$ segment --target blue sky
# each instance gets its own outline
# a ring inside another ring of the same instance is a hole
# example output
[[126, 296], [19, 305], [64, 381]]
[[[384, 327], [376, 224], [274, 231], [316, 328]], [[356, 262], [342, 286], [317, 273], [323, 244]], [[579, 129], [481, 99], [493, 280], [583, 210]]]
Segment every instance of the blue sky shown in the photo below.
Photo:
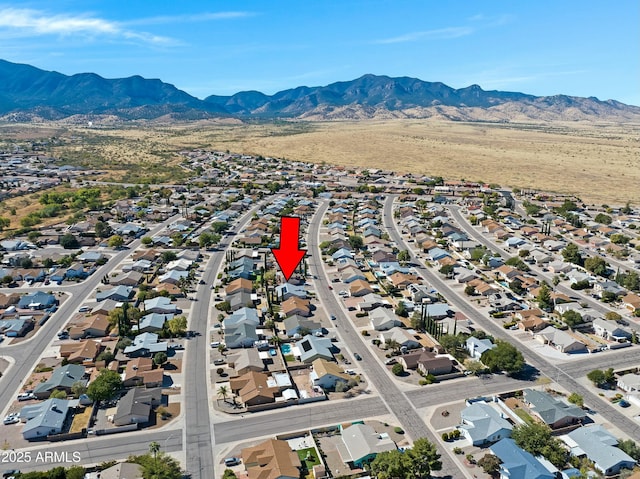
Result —
[[415, 77], [428, 81], [440, 81], [458, 89], [476, 83], [487, 89], [518, 91], [539, 95], [565, 94], [618, 100], [640, 106], [640, 3], [636, 0], [595, 1], [405, 0], [217, 1], [67, 0], [27, 1], [0, 3], [0, 58], [69, 74], [92, 71], [109, 79], [139, 74], [147, 78], [159, 78], [200, 98], [213, 94], [227, 95], [243, 90], [259, 90], [268, 94], [302, 85], [315, 86], [356, 78], [366, 73]]

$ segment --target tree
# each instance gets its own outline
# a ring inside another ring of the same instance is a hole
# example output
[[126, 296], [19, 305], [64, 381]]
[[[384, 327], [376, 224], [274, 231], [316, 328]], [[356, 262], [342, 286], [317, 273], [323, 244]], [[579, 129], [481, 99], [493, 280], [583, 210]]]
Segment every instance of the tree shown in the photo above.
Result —
[[557, 467], [560, 468], [564, 467], [568, 458], [568, 452], [563, 446], [560, 440], [552, 436], [552, 430], [545, 424], [534, 422], [536, 423], [519, 425], [513, 428], [511, 435], [512, 438], [518, 446], [534, 455], [542, 455]]
[[596, 369], [591, 371], [587, 374], [587, 377], [596, 387], [600, 387], [605, 384], [605, 379], [604, 372], [601, 370]]
[[573, 243], [569, 243], [562, 251], [562, 255], [565, 261], [575, 264], [581, 264], [582, 260], [582, 255], [581, 257], [580, 251], [577, 245]]
[[173, 251], [164, 251], [161, 255], [162, 262], [164, 263], [168, 263], [177, 259], [177, 254]]
[[413, 448], [406, 452], [411, 460], [411, 468], [412, 477], [417, 478], [427, 478], [431, 476], [431, 472], [442, 470], [442, 464], [440, 460], [440, 455], [437, 451], [435, 445], [424, 438], [418, 438], [414, 443]]
[[451, 334], [445, 334], [440, 337], [438, 341], [440, 344], [446, 351], [451, 353], [462, 346], [465, 342], [464, 337], [460, 334], [455, 335]]
[[405, 301], [399, 301], [397, 306], [395, 310], [395, 314], [402, 317], [408, 317], [408, 313], [407, 308], [404, 302]]
[[233, 470], [229, 469], [225, 469], [225, 470], [223, 473], [222, 479], [237, 479], [237, 477]]
[[539, 306], [542, 310], [549, 311], [552, 306], [551, 291], [546, 283], [542, 283], [537, 296], [536, 300]]
[[612, 217], [603, 213], [599, 213], [595, 216], [594, 221], [601, 224], [610, 225], [612, 222]]
[[589, 271], [597, 275], [604, 276], [606, 275], [606, 272], [609, 265], [603, 258], [598, 256], [596, 257], [591, 257], [587, 258], [584, 262], [584, 267]]
[[108, 242], [108, 246], [115, 249], [120, 248], [124, 245], [124, 240], [122, 236], [118, 235], [114, 235], [109, 238]]
[[623, 234], [619, 233], [615, 233], [610, 236], [610, 239], [612, 243], [620, 245], [629, 243], [629, 242], [631, 238]]
[[220, 397], [222, 398], [225, 403], [226, 401], [226, 399], [229, 393], [229, 390], [227, 386], [220, 386], [217, 391], [217, 394], [220, 399]]
[[63, 390], [54, 389], [50, 394], [50, 398], [59, 399], [66, 399], [67, 397], [67, 393]]
[[363, 238], [361, 236], [355, 235], [351, 235], [348, 237], [348, 241], [350, 245], [353, 250], [358, 250], [362, 248], [364, 244]]
[[572, 310], [566, 310], [562, 315], [563, 320], [569, 327], [573, 328], [578, 325], [583, 323], [583, 319], [581, 314], [576, 311]]
[[115, 357], [112, 351], [108, 348], [107, 348], [99, 354], [96, 359], [96, 360], [101, 361], [105, 361], [105, 364], [109, 364], [114, 358]]
[[640, 460], [640, 448], [636, 442], [631, 439], [626, 440], [621, 440], [618, 444], [618, 448], [620, 449], [631, 457], [636, 461]]
[[574, 392], [569, 395], [567, 399], [569, 402], [581, 408], [584, 407], [584, 401], [583, 397], [579, 394]]
[[[408, 454], [404, 454], [397, 450], [380, 452], [370, 464], [370, 474], [378, 479], [411, 479], [411, 459]], [[424, 477], [431, 477], [428, 475]]]
[[142, 470], [142, 477], [145, 479], [180, 479], [183, 477], [179, 462], [172, 457], [160, 451], [159, 443], [150, 443], [150, 453], [138, 456], [130, 456], [128, 460], [129, 461], [140, 465]]
[[479, 461], [478, 459], [477, 465], [483, 469], [486, 474], [492, 475], [497, 474], [500, 468], [501, 460], [496, 456], [492, 454], [485, 454]]
[[172, 337], [177, 336], [182, 336], [186, 333], [187, 327], [187, 321], [186, 317], [181, 315], [182, 316], [176, 316], [172, 318], [167, 321], [167, 327]]
[[513, 257], [508, 259], [505, 263], [506, 265], [511, 266], [521, 271], [529, 271], [530, 268], [528, 266], [521, 258], [517, 257]]
[[392, 369], [392, 373], [397, 376], [400, 376], [404, 374], [404, 368], [401, 363], [397, 363], [393, 365]]
[[142, 245], [146, 246], [147, 247], [151, 246], [153, 244], [153, 240], [152, 238], [148, 236], [144, 236], [141, 240]]
[[440, 273], [446, 276], [453, 274], [454, 270], [454, 266], [449, 264], [445, 265], [443, 265], [439, 270]]
[[227, 313], [231, 311], [231, 306], [229, 302], [227, 301], [223, 301], [218, 303], [215, 305], [215, 308], [221, 311], [227, 312]]
[[84, 382], [85, 381], [77, 381], [73, 383], [71, 387], [71, 391], [73, 395], [76, 399], [83, 394], [86, 394], [87, 390], [87, 388]]
[[202, 248], [207, 248], [212, 245], [218, 242], [221, 238], [219, 234], [215, 234], [205, 231], [199, 235], [198, 240], [199, 246]]
[[469, 284], [465, 287], [464, 292], [465, 294], [469, 296], [471, 296], [475, 295], [475, 286]]
[[96, 236], [99, 238], [106, 238], [111, 236], [113, 232], [111, 226], [110, 228], [109, 224], [103, 221], [97, 221], [94, 228]]
[[371, 474], [379, 479], [390, 479], [394, 478], [403, 479], [426, 479], [431, 477], [431, 473], [442, 469], [441, 457], [434, 444], [423, 438], [419, 438], [414, 441], [413, 448], [402, 453], [398, 450], [394, 450], [380, 453], [376, 457], [370, 464], [370, 470]]
[[94, 401], [104, 401], [113, 398], [122, 387], [122, 380], [119, 374], [115, 371], [106, 369], [102, 369], [99, 374], [89, 385], [87, 389], [87, 395]]
[[513, 345], [505, 341], [498, 340], [494, 348], [484, 352], [481, 357], [482, 362], [492, 371], [503, 371], [510, 375], [518, 373], [524, 369], [525, 363], [522, 353], [516, 349]]
[[79, 247], [80, 246], [78, 241], [76, 237], [72, 234], [71, 233], [67, 233], [61, 237], [59, 242], [61, 246], [65, 249], [75, 249]]
[[0, 217], [0, 231], [2, 231], [8, 227], [9, 227], [10, 223], [11, 223], [10, 219], [9, 219], [5, 217]]
[[402, 250], [397, 254], [397, 258], [400, 263], [404, 265], [408, 261], [410, 260], [410, 254], [408, 250]]
[[153, 363], [158, 366], [159, 366], [165, 363], [168, 359], [167, 354], [164, 352], [160, 351], [155, 354], [153, 358]]

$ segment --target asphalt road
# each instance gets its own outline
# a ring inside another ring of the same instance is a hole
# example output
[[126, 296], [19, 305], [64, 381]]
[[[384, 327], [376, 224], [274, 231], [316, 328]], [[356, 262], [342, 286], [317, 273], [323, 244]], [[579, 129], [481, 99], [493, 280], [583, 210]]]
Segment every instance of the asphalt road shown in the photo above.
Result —
[[[371, 343], [366, 344], [362, 337], [354, 327], [342, 307], [333, 291], [329, 289], [329, 280], [322, 264], [322, 258], [319, 246], [319, 231], [322, 221], [314, 221], [309, 225], [308, 240], [309, 252], [311, 256], [309, 263], [320, 279], [316, 283], [318, 296], [323, 304], [328, 314], [334, 314], [341, 329], [340, 336], [344, 345], [353, 353], [358, 352], [363, 359], [357, 363], [362, 370], [366, 379], [373, 385], [390, 412], [396, 417], [399, 423], [405, 431], [412, 439], [425, 438], [437, 445], [439, 443], [435, 435], [427, 426], [405, 394], [389, 376], [387, 372], [370, 350]], [[443, 477], [465, 476], [459, 465], [446, 453], [441, 456]], [[317, 213], [321, 217], [327, 211], [328, 203], [323, 201]], [[370, 416], [368, 411], [362, 417]]]
[[[448, 284], [441, 279], [440, 275], [425, 267], [418, 262], [416, 269], [422, 277], [428, 281], [459, 310], [474, 322], [479, 325], [489, 334], [496, 338], [505, 340], [516, 346], [522, 353], [526, 361], [540, 372], [551, 378], [558, 380], [569, 391], [582, 395], [585, 401], [594, 408], [608, 421], [633, 438], [640, 439], [640, 425], [633, 422], [626, 416], [614, 407], [600, 400], [590, 388], [586, 388], [571, 375], [565, 371], [566, 363], [554, 363], [525, 347], [519, 346], [504, 328], [498, 325], [492, 320], [479, 313], [466, 299], [450, 288]], [[397, 243], [399, 248], [411, 251], [404, 241], [399, 232], [394, 222], [389, 230], [391, 238]], [[394, 197], [389, 196], [385, 203], [386, 218], [392, 218], [392, 208]], [[609, 358], [597, 359], [592, 362], [590, 356], [587, 361], [590, 369], [595, 369], [599, 361], [606, 361], [610, 362]], [[620, 351], [623, 355], [627, 351]]]
[[[215, 391], [209, 391], [209, 370], [210, 348], [209, 318], [211, 305], [211, 285], [215, 283], [217, 273], [225, 257], [225, 253], [235, 236], [228, 235], [224, 237], [227, 246], [221, 251], [213, 253], [205, 268], [201, 279], [206, 283], [197, 287], [196, 299], [191, 308], [189, 329], [197, 334], [189, 340], [186, 348], [183, 368], [184, 374], [184, 416], [185, 420], [184, 439], [186, 458], [185, 469], [193, 479], [213, 478], [215, 469], [213, 454], [215, 443], [212, 433], [209, 404]], [[243, 215], [233, 227], [231, 231], [239, 231], [250, 221], [252, 214], [260, 207], [256, 206]]]

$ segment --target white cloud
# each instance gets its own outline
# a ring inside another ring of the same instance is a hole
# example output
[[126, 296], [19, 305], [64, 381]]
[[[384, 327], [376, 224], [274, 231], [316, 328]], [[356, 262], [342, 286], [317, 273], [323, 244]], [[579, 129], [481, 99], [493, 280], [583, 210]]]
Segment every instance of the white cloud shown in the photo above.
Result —
[[127, 40], [140, 41], [157, 45], [167, 45], [174, 44], [175, 40], [167, 37], [155, 35], [147, 32], [134, 31], [123, 27], [120, 23], [87, 15], [72, 15], [64, 14], [50, 15], [45, 12], [31, 9], [0, 8], [0, 31], [3, 36], [25, 37], [49, 35], [69, 36], [74, 35], [89, 37], [103, 36]]
[[201, 22], [249, 17], [255, 15], [254, 13], [242, 11], [227, 11], [225, 12], [206, 12], [194, 14], [190, 14], [167, 16], [159, 16], [137, 19], [126, 22], [126, 25], [152, 25], [165, 24], [186, 23]]
[[374, 43], [381, 44], [391, 44], [417, 41], [424, 38], [443, 39], [451, 39], [466, 36], [471, 34], [476, 30], [470, 27], [449, 27], [445, 28], [416, 32], [411, 32], [400, 36], [383, 39], [375, 41]]

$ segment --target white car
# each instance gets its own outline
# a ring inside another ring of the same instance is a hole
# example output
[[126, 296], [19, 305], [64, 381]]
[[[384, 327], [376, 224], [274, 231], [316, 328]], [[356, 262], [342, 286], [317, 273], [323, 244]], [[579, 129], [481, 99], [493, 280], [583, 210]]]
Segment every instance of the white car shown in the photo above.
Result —
[[24, 401], [32, 399], [35, 399], [35, 395], [32, 393], [21, 393], [17, 396], [17, 400], [20, 401]]
[[13, 413], [6, 416], [3, 421], [4, 425], [16, 424], [16, 423], [20, 422], [20, 413]]

